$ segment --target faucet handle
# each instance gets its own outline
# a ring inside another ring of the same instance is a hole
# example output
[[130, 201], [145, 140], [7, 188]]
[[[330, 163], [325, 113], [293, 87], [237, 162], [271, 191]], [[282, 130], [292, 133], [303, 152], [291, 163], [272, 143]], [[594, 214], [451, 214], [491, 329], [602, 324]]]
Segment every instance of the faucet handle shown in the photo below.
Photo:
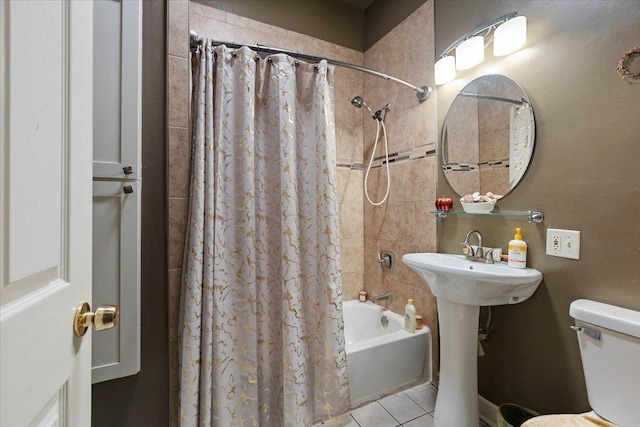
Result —
[[459, 244], [463, 245], [467, 248], [467, 252], [466, 255], [471, 257], [475, 256], [475, 252], [473, 248], [469, 243], [465, 242], [462, 242]]
[[488, 250], [485, 257], [486, 263], [490, 264], [494, 264], [493, 251], [494, 250]]

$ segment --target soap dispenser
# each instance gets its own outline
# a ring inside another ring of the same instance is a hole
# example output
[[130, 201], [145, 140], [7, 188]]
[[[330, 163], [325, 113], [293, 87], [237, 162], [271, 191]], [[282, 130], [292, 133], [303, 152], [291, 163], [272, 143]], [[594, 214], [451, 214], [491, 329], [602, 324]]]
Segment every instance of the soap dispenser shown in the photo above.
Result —
[[508, 266], [515, 268], [526, 268], [527, 244], [523, 239], [522, 241], [521, 228], [516, 228], [516, 233], [513, 240], [510, 241], [508, 247]]

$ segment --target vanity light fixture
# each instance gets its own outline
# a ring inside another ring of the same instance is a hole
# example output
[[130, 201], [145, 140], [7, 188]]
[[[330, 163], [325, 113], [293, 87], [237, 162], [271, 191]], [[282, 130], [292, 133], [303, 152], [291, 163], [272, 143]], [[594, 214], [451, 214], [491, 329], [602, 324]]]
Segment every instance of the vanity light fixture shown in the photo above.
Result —
[[[493, 42], [495, 56], [503, 56], [520, 49], [526, 42], [526, 29], [527, 21], [525, 16], [520, 16], [514, 11], [484, 23], [462, 36], [443, 51], [435, 65], [435, 85], [442, 85], [455, 79], [456, 71], [469, 69], [481, 63], [484, 59], [484, 49]], [[451, 54], [455, 51], [455, 57]]]
[[440, 58], [435, 64], [435, 85], [442, 85], [455, 79], [456, 73], [456, 64], [455, 57], [450, 55]]
[[457, 70], [463, 70], [470, 69], [484, 61], [484, 51], [485, 47], [484, 36], [478, 35], [466, 39], [455, 48], [455, 61]]
[[516, 51], [522, 47], [526, 42], [527, 18], [524, 16], [517, 16], [505, 22], [496, 28], [494, 35], [493, 48], [494, 56], [504, 56]]

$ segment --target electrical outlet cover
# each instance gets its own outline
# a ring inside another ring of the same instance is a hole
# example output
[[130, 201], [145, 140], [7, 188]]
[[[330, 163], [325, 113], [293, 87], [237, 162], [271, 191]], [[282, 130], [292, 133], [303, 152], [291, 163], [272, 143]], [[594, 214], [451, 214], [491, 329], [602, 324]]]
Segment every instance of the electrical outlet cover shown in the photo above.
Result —
[[547, 229], [546, 254], [548, 255], [578, 260], [580, 253], [580, 231], [556, 229]]

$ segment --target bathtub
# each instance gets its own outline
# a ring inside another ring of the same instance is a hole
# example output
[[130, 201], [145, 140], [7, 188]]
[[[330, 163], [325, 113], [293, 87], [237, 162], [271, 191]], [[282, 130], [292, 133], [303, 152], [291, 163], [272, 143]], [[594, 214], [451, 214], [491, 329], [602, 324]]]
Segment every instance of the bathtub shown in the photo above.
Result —
[[[431, 330], [426, 326], [412, 334], [404, 330], [404, 317], [370, 302], [362, 303], [356, 300], [343, 303], [348, 377], [352, 408], [399, 390], [409, 385], [426, 380], [431, 381]], [[388, 317], [388, 327], [383, 327], [381, 323], [382, 316]]]

